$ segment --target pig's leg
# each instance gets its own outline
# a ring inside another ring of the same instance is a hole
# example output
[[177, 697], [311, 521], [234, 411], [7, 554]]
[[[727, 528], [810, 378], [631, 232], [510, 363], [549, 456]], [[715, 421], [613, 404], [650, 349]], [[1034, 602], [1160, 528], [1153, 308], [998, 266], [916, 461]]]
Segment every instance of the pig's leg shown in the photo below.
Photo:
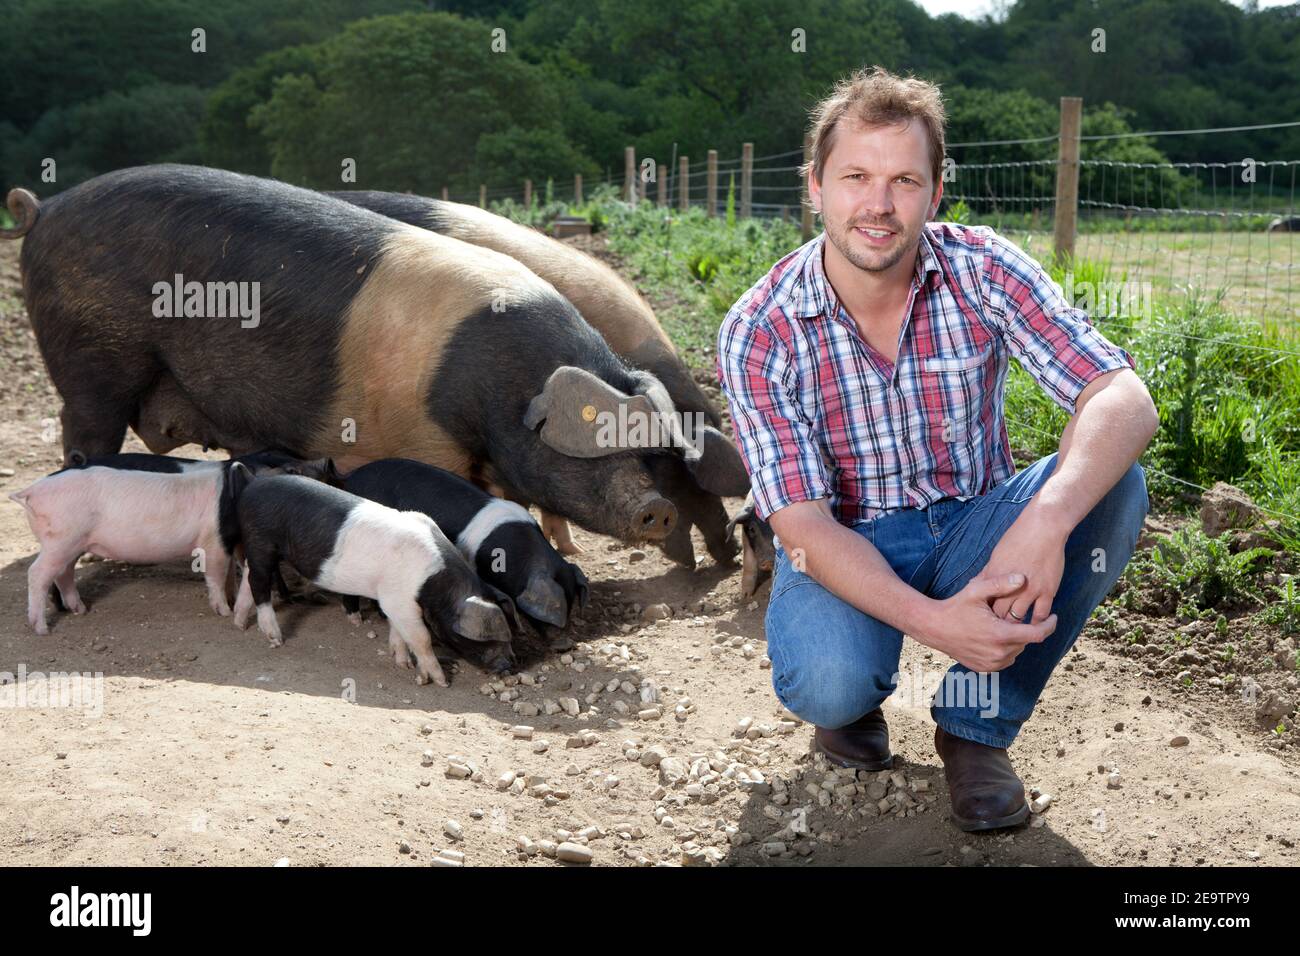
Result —
[[61, 571], [66, 566], [68, 557], [47, 547], [42, 550], [29, 568], [28, 577], [28, 622], [38, 636], [48, 634], [48, 626], [46, 616], [46, 598], [50, 588]]
[[80, 597], [75, 584], [75, 576], [76, 558], [66, 565], [55, 578], [54, 582], [62, 602], [63, 608], [75, 614], [85, 614], [87, 609]]
[[353, 626], [358, 626], [364, 621], [360, 611], [360, 597], [353, 595], [342, 595], [342, 602], [349, 621]]
[[251, 598], [257, 609], [258, 629], [267, 637], [272, 648], [283, 645], [283, 639], [274, 610], [272, 602], [272, 583], [274, 564], [274, 559], [270, 562], [263, 561], [250, 554], [248, 563], [249, 571], [249, 585]]
[[249, 613], [256, 605], [259, 630], [266, 636], [273, 647], [282, 646], [283, 640], [272, 604], [272, 588], [280, 557], [273, 542], [263, 540], [250, 540], [246, 538], [244, 542], [245, 575], [236, 604], [235, 623], [242, 629], [246, 627]]
[[417, 683], [423, 685], [431, 681], [441, 687], [448, 687], [448, 682], [433, 650], [431, 637], [424, 623], [422, 611], [418, 603], [410, 599], [397, 601], [380, 594], [379, 604], [388, 616], [390, 624], [390, 648], [393, 643], [393, 632], [397, 633], [417, 660]]
[[273, 576], [275, 588], [283, 603], [290, 603], [292, 599], [292, 595], [285, 580], [278, 562], [273, 571]]
[[389, 648], [395, 663], [398, 668], [409, 669], [412, 663], [411, 654], [405, 640], [396, 626], [390, 623], [389, 632]]
[[229, 616], [231, 611], [226, 592], [226, 584], [231, 557], [218, 545], [209, 549], [204, 573], [210, 606], [219, 616]]
[[246, 561], [242, 579], [237, 596], [233, 614], [233, 623], [242, 630], [247, 629], [249, 616], [254, 606], [250, 583], [250, 579], [248, 566]]
[[581, 553], [585, 550], [572, 540], [571, 531], [568, 521], [562, 517], [551, 513], [543, 509], [541, 513], [541, 527], [548, 540], [553, 541], [558, 552], [563, 555], [575, 555]]

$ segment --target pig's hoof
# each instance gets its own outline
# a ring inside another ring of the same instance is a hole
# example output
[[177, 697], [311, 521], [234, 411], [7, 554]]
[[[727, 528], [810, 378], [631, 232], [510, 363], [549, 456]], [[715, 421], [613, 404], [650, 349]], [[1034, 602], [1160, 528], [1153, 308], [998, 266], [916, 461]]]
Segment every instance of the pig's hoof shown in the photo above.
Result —
[[230, 616], [232, 612], [228, 604], [214, 602], [210, 602], [211, 609], [220, 616]]
[[279, 635], [266, 635], [268, 640], [269, 646], [274, 647], [279, 647], [283, 645], [283, 638]]
[[80, 615], [88, 612], [88, 607], [79, 598], [76, 603], [70, 606], [67, 606], [67, 610], [74, 614]]
[[31, 625], [36, 635], [41, 636], [48, 635], [49, 631], [48, 625], [44, 622], [29, 622]]
[[359, 626], [364, 622], [360, 612], [348, 613], [347, 618], [350, 624], [355, 627]]
[[247, 630], [249, 623], [248, 615], [242, 615], [238, 612], [233, 615], [232, 621], [235, 626], [242, 631]]
[[585, 553], [585, 549], [571, 540], [567, 541], [557, 541], [556, 545], [556, 549], [561, 555], [570, 556]]

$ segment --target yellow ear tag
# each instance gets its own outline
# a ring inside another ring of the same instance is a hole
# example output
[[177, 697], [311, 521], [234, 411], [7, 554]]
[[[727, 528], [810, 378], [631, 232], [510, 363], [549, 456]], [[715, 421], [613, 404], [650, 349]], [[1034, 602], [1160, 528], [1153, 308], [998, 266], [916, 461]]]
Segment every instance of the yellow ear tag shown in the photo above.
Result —
[[597, 410], [594, 405], [588, 404], [583, 407], [581, 412], [583, 419], [587, 422], [592, 422], [596, 418]]

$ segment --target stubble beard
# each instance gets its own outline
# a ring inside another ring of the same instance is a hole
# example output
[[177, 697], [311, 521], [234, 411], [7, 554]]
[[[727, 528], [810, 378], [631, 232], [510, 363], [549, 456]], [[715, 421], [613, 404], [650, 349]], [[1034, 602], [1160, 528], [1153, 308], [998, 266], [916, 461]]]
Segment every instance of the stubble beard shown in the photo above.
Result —
[[869, 272], [885, 272], [897, 264], [915, 245], [919, 238], [919, 228], [913, 235], [900, 228], [901, 223], [880, 223], [878, 224], [861, 224], [868, 228], [874, 225], [894, 231], [896, 238], [892, 248], [888, 251], [878, 252], [855, 247], [853, 226], [849, 224], [837, 225], [827, 229], [827, 235], [844, 258], [859, 269]]

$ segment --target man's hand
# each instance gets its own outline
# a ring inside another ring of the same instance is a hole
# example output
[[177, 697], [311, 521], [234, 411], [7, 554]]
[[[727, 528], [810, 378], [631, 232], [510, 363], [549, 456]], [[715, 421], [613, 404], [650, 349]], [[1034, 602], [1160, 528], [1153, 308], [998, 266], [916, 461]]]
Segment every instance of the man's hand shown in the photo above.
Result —
[[977, 576], [997, 579], [1013, 573], [1023, 574], [1026, 582], [1016, 591], [998, 596], [992, 605], [992, 613], [999, 618], [1030, 623], [1026, 615], [1032, 604], [1033, 610], [1032, 623], [1038, 624], [1047, 619], [1062, 578], [1065, 560], [1065, 545], [1069, 532], [1062, 521], [1046, 512], [1036, 500], [1031, 500], [994, 548], [987, 563]]
[[1023, 590], [1027, 582], [1023, 574], [1007, 574], [994, 577], [980, 575], [972, 578], [959, 593], [948, 599], [932, 602], [931, 611], [918, 627], [909, 628], [908, 633], [919, 642], [940, 651], [976, 672], [994, 672], [1009, 667], [1028, 643], [1040, 643], [1054, 631], [1058, 619], [1053, 613], [1040, 623], [1020, 624], [999, 619], [989, 606], [991, 601]]

